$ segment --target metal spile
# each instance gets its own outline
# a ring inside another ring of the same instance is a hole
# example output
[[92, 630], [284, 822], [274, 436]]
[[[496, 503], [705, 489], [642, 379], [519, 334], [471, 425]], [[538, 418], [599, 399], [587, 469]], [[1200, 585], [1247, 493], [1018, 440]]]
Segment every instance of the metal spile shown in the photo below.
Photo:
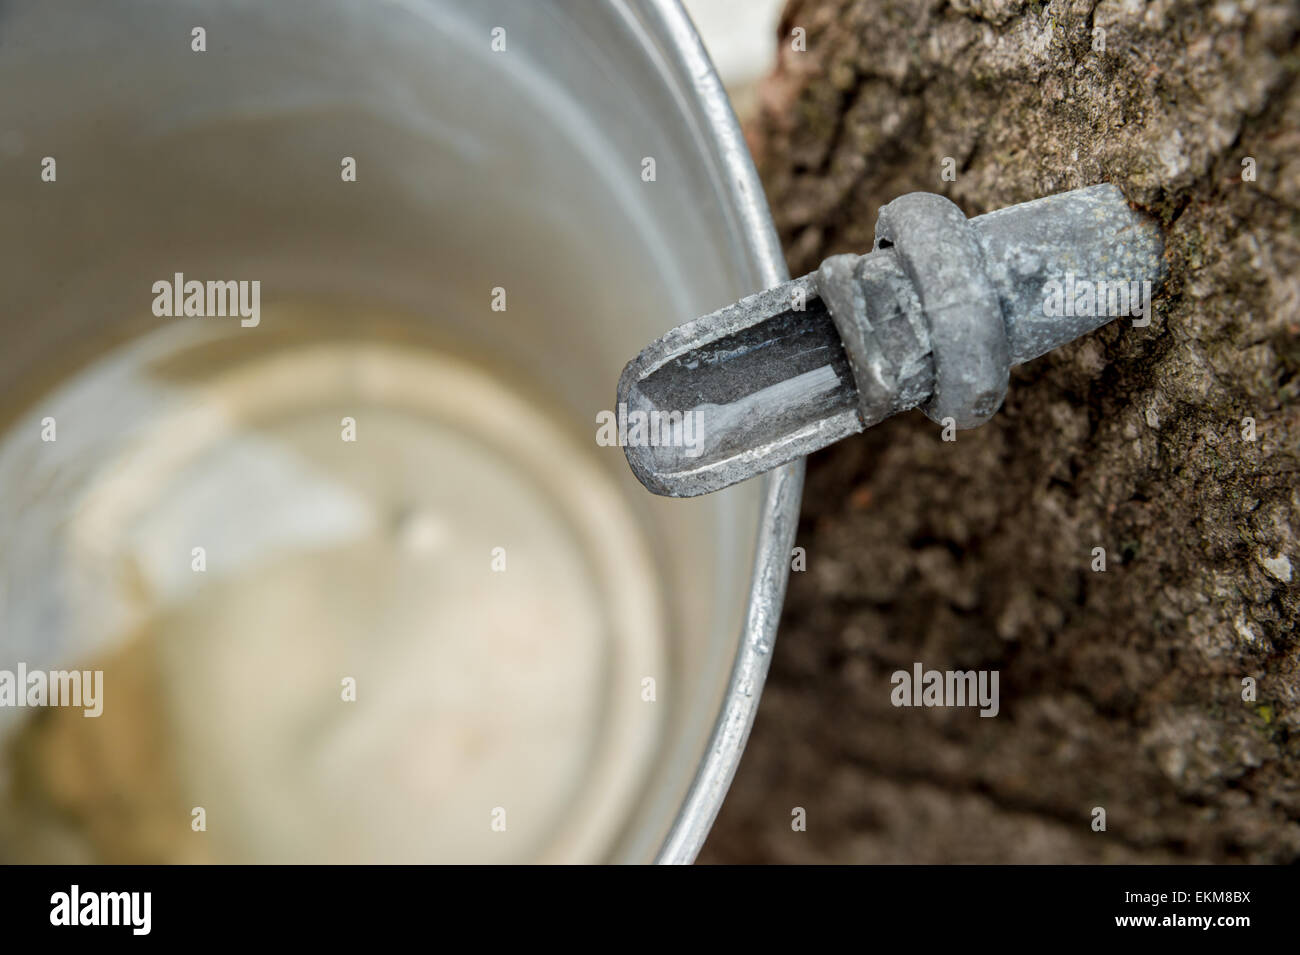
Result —
[[627, 365], [617, 387], [621, 421], [627, 420], [625, 451], [632, 470], [648, 490], [682, 498], [712, 492], [784, 464], [916, 406], [939, 424], [972, 429], [989, 419], [1003, 403], [1011, 369], [1120, 317], [1138, 326], [1150, 323], [1150, 295], [1164, 277], [1162, 235], [1154, 221], [1130, 207], [1118, 187], [1103, 183], [1010, 207], [968, 220], [949, 199], [930, 193], [906, 194], [880, 209], [873, 250], [865, 255], [835, 255], [817, 270], [670, 330]]

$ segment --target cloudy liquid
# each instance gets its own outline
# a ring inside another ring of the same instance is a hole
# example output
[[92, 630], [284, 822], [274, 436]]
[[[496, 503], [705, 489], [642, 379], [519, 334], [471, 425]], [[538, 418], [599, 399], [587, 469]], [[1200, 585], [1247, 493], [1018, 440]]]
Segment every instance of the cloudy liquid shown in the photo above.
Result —
[[[90, 667], [104, 670], [103, 716], [85, 719], [79, 709], [0, 710], [0, 854], [6, 861], [423, 862], [599, 860], [617, 838], [653, 763], [663, 730], [646, 685], [667, 667], [661, 593], [642, 526], [595, 454], [591, 436], [570, 429], [519, 384], [420, 340], [374, 332], [402, 323], [362, 309], [340, 322], [318, 322], [309, 307], [265, 309], [258, 330], [217, 319], [177, 319], [94, 362], [13, 419], [0, 444], [4, 544], [1, 667]], [[53, 418], [57, 440], [42, 441], [43, 421]]]

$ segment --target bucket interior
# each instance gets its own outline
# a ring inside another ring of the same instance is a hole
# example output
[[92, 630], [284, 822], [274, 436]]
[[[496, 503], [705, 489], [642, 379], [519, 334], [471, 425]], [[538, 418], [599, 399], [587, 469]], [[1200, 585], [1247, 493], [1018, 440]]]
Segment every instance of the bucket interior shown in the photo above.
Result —
[[[14, 2], [0, 5], [0, 87], [22, 93], [0, 98], [0, 546], [0, 670], [102, 672], [101, 714], [74, 706], [0, 705], [0, 859], [19, 862], [360, 862], [648, 861], [662, 843], [707, 746], [743, 626], [761, 504], [755, 483], [687, 502], [654, 499], [631, 478], [620, 448], [596, 444], [597, 412], [611, 409], [622, 363], [673, 325], [723, 305], [757, 286], [698, 124], [637, 4], [393, 2]], [[210, 314], [230, 289], [250, 313]], [[187, 282], [203, 285], [189, 315]]]

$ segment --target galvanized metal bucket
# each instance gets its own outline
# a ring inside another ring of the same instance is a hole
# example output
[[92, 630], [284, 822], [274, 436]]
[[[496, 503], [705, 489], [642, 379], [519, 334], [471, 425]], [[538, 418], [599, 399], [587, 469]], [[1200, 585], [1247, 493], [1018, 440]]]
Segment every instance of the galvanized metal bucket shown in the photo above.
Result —
[[[218, 0], [16, 2], [0, 6], [0, 87], [25, 93], [0, 100], [0, 317], [7, 345], [0, 352], [0, 473], [7, 540], [0, 562], [0, 667], [66, 666], [115, 652], [113, 574], [101, 558], [122, 556], [108, 533], [131, 489], [99, 511], [97, 548], [79, 550], [66, 525], [94, 499], [77, 483], [120, 447], [118, 424], [163, 420], [188, 392], [106, 392], [93, 428], [75, 402], [77, 382], [106, 381], [103, 361], [186, 321], [149, 314], [150, 283], [183, 271], [198, 278], [258, 278], [267, 309], [281, 291], [317, 304], [322, 317], [340, 301], [378, 302], [413, 319], [403, 333], [453, 340], [509, 378], [517, 373], [537, 383], [554, 420], [590, 442], [594, 412], [611, 406], [622, 362], [667, 328], [788, 278], [763, 193], [729, 102], [689, 19], [676, 0], [612, 0], [608, 3], [301, 0], [267, 5]], [[644, 772], [618, 774], [625, 809], [585, 808], [609, 774], [577, 773], [571, 806], [535, 824], [536, 838], [495, 858], [690, 863], [707, 836], [741, 757], [767, 673], [790, 563], [803, 477], [802, 462], [699, 502], [652, 501], [627, 471], [620, 448], [609, 448], [599, 467], [647, 529], [660, 602], [605, 607], [613, 631], [634, 615], [661, 615], [667, 643], [657, 682], [655, 741]], [[201, 318], [207, 344], [254, 351], [292, 323], [270, 312], [257, 329]], [[59, 440], [71, 462], [50, 482], [48, 449], [33, 437], [53, 406], [66, 407]], [[639, 693], [642, 673], [622, 673], [618, 647], [596, 657], [622, 675], [601, 693]], [[589, 556], [594, 580], [621, 560], [597, 539]], [[23, 727], [13, 712], [0, 711], [0, 748]], [[610, 747], [612, 738], [595, 718], [589, 747]], [[427, 543], [437, 532], [417, 523], [403, 532]], [[235, 532], [258, 521], [236, 513], [223, 525]], [[509, 310], [490, 310], [496, 288], [509, 292]], [[556, 450], [557, 483], [579, 481], [565, 466]], [[114, 672], [107, 668], [106, 711], [113, 706]], [[636, 715], [618, 717], [634, 737]], [[339, 177], [351, 157], [356, 178]]]

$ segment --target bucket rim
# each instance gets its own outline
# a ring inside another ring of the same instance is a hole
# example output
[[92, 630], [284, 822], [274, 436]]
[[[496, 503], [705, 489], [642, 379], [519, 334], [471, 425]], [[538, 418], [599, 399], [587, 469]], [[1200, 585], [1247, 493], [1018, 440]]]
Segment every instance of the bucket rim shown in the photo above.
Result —
[[[733, 780], [753, 724], [770, 663], [790, 568], [790, 556], [798, 524], [805, 465], [801, 458], [764, 475], [753, 569], [743, 627], [720, 711], [711, 731], [708, 746], [681, 807], [655, 859], [659, 864], [687, 864], [693, 862], [704, 843]], [[763, 189], [731, 102], [694, 26], [679, 0], [622, 0], [626, 10], [645, 30], [678, 88], [683, 106], [696, 114], [687, 117], [695, 127], [715, 175], [715, 185], [729, 215], [736, 252], [753, 277], [753, 293], [788, 280], [789, 274]]]

